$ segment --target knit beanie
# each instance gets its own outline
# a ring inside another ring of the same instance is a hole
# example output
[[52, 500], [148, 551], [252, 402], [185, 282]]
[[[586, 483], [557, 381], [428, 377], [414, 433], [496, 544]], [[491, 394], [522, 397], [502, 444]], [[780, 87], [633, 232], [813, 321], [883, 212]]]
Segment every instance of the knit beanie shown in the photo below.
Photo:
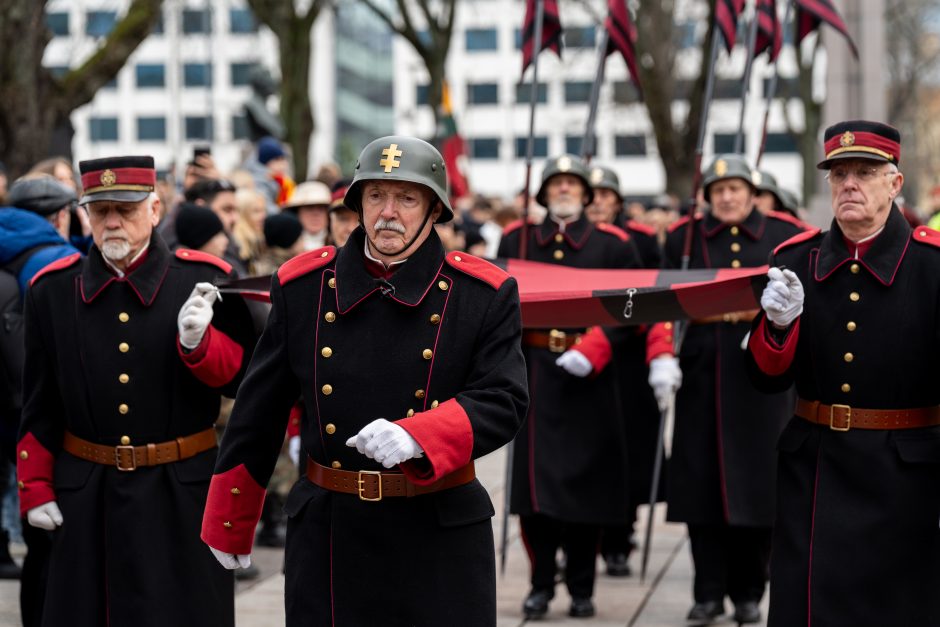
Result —
[[266, 242], [269, 247], [278, 247], [287, 249], [294, 245], [301, 236], [303, 229], [299, 220], [294, 214], [285, 212], [268, 216], [265, 220], [263, 229]]
[[260, 139], [257, 146], [258, 156], [258, 161], [262, 164], [266, 164], [270, 161], [277, 158], [287, 156], [279, 141], [272, 137], [268, 136]]
[[216, 235], [224, 231], [223, 223], [213, 211], [203, 206], [190, 203], [181, 203], [175, 222], [175, 227], [178, 240], [182, 246], [193, 249], [199, 249]]

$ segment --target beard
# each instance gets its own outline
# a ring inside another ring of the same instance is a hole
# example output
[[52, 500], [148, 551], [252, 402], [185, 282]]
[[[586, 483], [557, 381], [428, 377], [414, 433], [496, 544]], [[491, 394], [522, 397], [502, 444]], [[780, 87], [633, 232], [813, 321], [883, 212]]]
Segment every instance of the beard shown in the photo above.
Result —
[[111, 261], [119, 261], [124, 259], [130, 254], [131, 250], [129, 242], [124, 239], [116, 240], [112, 239], [104, 242], [101, 247], [101, 252], [104, 257]]
[[583, 209], [581, 203], [571, 198], [563, 198], [549, 204], [548, 211], [553, 217], [564, 220], [578, 215]]

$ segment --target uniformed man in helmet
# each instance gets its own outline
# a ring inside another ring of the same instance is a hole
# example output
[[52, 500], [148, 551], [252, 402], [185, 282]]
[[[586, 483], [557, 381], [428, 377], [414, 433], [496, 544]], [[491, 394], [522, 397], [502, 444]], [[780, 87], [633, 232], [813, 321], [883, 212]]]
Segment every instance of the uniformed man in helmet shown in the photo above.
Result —
[[475, 477], [473, 460], [506, 444], [516, 432], [527, 406], [518, 292], [515, 280], [490, 263], [460, 252], [445, 254], [433, 224], [452, 220], [443, 159], [432, 145], [409, 136], [380, 137], [362, 150], [345, 202], [361, 219], [344, 246], [315, 249], [286, 262], [271, 279], [272, 311], [225, 433], [205, 515], [202, 536], [224, 567], [235, 568], [248, 564], [254, 528], [294, 400], [303, 399], [304, 413], [300, 422], [301, 454], [308, 457], [304, 474], [287, 499], [286, 604], [288, 625], [388, 626], [439, 625], [474, 627], [496, 625], [494, 545], [490, 519], [494, 511], [486, 491]]
[[[601, 524], [627, 524], [631, 517], [628, 501], [628, 457], [617, 370], [611, 362], [613, 351], [619, 349], [624, 337], [635, 334], [635, 329], [564, 328], [527, 330], [522, 337], [529, 373], [531, 405], [527, 420], [515, 440], [511, 512], [518, 514], [531, 561], [531, 589], [523, 605], [524, 616], [535, 619], [546, 615], [555, 592], [556, 552], [561, 547], [566, 554], [565, 583], [572, 600], [567, 613], [577, 617], [592, 616], [597, 546]], [[640, 257], [628, 233], [604, 222], [592, 223], [584, 213], [594, 196], [585, 165], [575, 156], [563, 155], [546, 162], [536, 200], [548, 210], [544, 223], [528, 226], [528, 260], [580, 268], [640, 268]], [[499, 257], [518, 257], [523, 230], [519, 222], [506, 228], [499, 250]]]
[[[792, 408], [792, 390], [786, 389], [770, 396], [758, 391], [747, 379], [746, 354], [742, 345], [757, 311], [746, 311], [691, 321], [678, 357], [673, 354], [673, 323], [658, 324], [649, 332], [650, 383], [663, 408], [677, 389], [675, 423], [668, 477], [668, 520], [688, 524], [694, 568], [694, 604], [687, 619], [694, 624], [707, 624], [723, 614], [726, 595], [735, 603], [734, 618], [739, 624], [760, 622], [759, 603], [765, 591], [771, 529], [774, 519], [775, 443]], [[738, 268], [764, 265], [773, 248], [803, 230], [790, 220], [754, 209], [755, 184], [751, 168], [742, 155], [732, 154], [717, 156], [705, 172], [703, 184], [710, 211], [692, 221], [686, 216], [669, 230], [664, 251], [664, 266], [679, 268], [687, 229], [694, 227], [690, 268]]]

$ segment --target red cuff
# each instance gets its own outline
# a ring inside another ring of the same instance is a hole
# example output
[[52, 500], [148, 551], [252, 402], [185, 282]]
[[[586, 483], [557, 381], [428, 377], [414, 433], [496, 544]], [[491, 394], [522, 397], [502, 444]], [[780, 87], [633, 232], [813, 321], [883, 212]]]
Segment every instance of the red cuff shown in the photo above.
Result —
[[585, 356], [592, 365], [593, 369], [593, 374], [598, 374], [608, 365], [612, 357], [612, 348], [609, 340], [601, 328], [596, 326], [590, 328], [580, 339], [580, 341], [571, 349], [577, 351]]
[[19, 500], [21, 517], [25, 517], [28, 511], [45, 503], [56, 500], [53, 484], [54, 466], [55, 458], [31, 433], [27, 433], [17, 444], [17, 469]]
[[185, 352], [177, 337], [178, 352], [183, 361], [200, 381], [211, 387], [220, 387], [232, 381], [240, 369], [244, 351], [240, 345], [225, 334], [210, 325], [200, 343], [190, 354]]
[[789, 330], [783, 345], [778, 344], [771, 335], [766, 316], [761, 315], [760, 321], [750, 337], [748, 347], [759, 369], [765, 374], [771, 376], [778, 376], [786, 372], [794, 360], [799, 332], [800, 319], [798, 317]]
[[210, 546], [223, 552], [235, 554], [250, 554], [257, 524], [260, 517], [265, 495], [265, 488], [258, 485], [248, 472], [244, 463], [232, 469], [213, 476], [209, 488], [202, 525], [201, 539]]
[[647, 352], [646, 361], [647, 365], [655, 358], [663, 355], [674, 356], [674, 322], [665, 322], [656, 324], [651, 327], [647, 336]]
[[301, 427], [301, 422], [304, 411], [304, 406], [300, 401], [291, 408], [287, 429], [287, 437], [289, 438], [300, 435]]
[[394, 422], [406, 430], [421, 446], [430, 465], [430, 473], [424, 460], [411, 460], [399, 466], [409, 481], [419, 485], [427, 485], [464, 466], [471, 461], [474, 436], [469, 418], [463, 408], [455, 399], [450, 399], [435, 408]]

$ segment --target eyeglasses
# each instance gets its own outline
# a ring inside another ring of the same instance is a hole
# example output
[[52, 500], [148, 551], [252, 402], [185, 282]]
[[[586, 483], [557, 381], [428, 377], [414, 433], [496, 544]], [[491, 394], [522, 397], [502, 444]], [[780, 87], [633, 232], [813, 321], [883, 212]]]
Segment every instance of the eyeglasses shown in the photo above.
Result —
[[844, 166], [836, 166], [829, 170], [826, 176], [827, 180], [837, 185], [844, 184], [850, 175], [854, 176], [855, 180], [862, 182], [870, 182], [880, 175], [891, 175], [899, 173], [892, 170], [880, 171], [878, 166], [863, 165], [859, 165], [854, 167]]

